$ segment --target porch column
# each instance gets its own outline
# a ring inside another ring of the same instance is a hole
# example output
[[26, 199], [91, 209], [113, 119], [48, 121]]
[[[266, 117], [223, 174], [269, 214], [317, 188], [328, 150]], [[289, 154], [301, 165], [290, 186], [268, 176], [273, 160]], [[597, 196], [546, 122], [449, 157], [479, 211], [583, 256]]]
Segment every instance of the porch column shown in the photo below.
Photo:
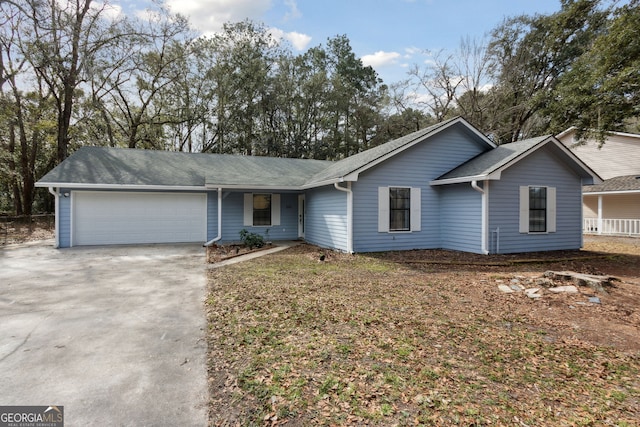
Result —
[[603, 199], [602, 201], [603, 197], [602, 195], [598, 195], [598, 211], [597, 224], [598, 234], [602, 234], [603, 220], [603, 203], [602, 205]]

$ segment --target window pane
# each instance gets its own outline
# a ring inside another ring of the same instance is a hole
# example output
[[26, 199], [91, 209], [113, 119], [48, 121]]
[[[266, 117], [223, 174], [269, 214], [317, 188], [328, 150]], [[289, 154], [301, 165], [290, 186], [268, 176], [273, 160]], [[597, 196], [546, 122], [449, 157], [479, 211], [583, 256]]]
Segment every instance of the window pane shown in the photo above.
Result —
[[390, 188], [389, 192], [390, 198], [390, 231], [403, 231], [410, 230], [410, 196], [411, 192], [410, 188]]
[[547, 191], [546, 187], [529, 187], [529, 232], [546, 232], [546, 218], [547, 214], [546, 209], [546, 195]]
[[253, 226], [266, 226], [271, 225], [271, 194], [253, 194]]

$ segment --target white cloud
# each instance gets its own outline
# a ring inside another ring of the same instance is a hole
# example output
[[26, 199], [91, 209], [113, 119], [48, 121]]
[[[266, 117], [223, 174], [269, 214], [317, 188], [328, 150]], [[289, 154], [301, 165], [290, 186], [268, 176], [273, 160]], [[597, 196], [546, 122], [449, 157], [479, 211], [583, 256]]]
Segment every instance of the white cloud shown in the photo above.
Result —
[[389, 52], [379, 51], [369, 55], [364, 55], [361, 59], [365, 66], [371, 66], [375, 68], [378, 67], [395, 64], [397, 63], [397, 59], [401, 57], [400, 53], [394, 52]]
[[424, 52], [424, 50], [416, 47], [408, 47], [403, 50], [405, 50], [405, 54], [404, 57], [406, 58], [410, 58], [415, 55], [418, 54], [420, 54]]
[[121, 5], [98, 2], [94, 2], [89, 6], [94, 12], [98, 12], [104, 17], [112, 21], [115, 21], [121, 17], [122, 17], [122, 9]]
[[[112, 4], [100, 1], [93, 1], [90, 5], [90, 11], [94, 14], [112, 21], [114, 21], [123, 16], [121, 6], [117, 4]], [[76, 13], [78, 9], [76, 4], [67, 0], [55, 0], [55, 2], [61, 10], [69, 11]]]
[[284, 19], [286, 21], [301, 18], [302, 14], [299, 9], [298, 9], [296, 0], [284, 0], [284, 4], [289, 7], [290, 11], [285, 14]]
[[269, 31], [272, 37], [277, 40], [287, 40], [292, 44], [294, 48], [300, 51], [304, 50], [308, 46], [312, 39], [312, 37], [308, 35], [296, 32], [292, 32], [286, 33], [282, 30], [274, 27], [269, 29]]
[[260, 21], [266, 12], [272, 7], [271, 0], [209, 0], [205, 1], [199, 0], [167, 0], [166, 4], [169, 6], [172, 12], [181, 14], [187, 16], [193, 27], [205, 34], [211, 34], [219, 31], [225, 22], [237, 22], [246, 19]]
[[303, 50], [308, 46], [312, 39], [312, 37], [308, 35], [296, 32], [290, 32], [285, 34], [285, 38], [290, 41], [295, 48], [300, 51]]

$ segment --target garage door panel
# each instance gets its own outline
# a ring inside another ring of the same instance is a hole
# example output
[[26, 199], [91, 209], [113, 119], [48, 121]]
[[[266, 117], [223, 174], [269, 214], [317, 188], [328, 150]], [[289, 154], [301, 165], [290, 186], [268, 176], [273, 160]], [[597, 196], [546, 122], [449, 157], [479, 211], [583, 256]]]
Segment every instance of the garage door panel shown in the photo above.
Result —
[[73, 245], [157, 243], [199, 242], [206, 240], [206, 194], [97, 192], [96, 192], [75, 192], [73, 218], [74, 228]]

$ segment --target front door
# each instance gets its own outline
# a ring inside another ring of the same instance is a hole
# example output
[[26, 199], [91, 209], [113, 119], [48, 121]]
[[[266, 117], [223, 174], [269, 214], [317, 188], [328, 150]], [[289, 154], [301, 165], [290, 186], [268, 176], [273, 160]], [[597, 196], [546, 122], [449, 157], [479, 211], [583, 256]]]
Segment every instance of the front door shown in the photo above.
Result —
[[302, 194], [298, 196], [298, 216], [299, 214], [298, 223], [298, 237], [303, 239], [305, 236], [305, 222], [306, 218], [305, 201], [305, 196], [306, 195]]

